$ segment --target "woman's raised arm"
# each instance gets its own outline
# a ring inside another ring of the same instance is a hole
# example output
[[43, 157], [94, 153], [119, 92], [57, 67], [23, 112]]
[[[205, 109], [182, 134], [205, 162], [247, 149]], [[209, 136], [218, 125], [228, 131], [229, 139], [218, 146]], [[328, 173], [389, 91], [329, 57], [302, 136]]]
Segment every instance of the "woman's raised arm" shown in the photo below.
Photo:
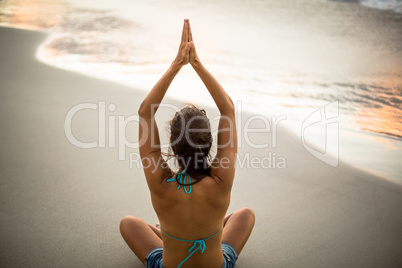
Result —
[[232, 100], [219, 83], [203, 65], [199, 59], [195, 49], [190, 25], [189, 24], [190, 63], [208, 90], [219, 110], [221, 114], [219, 125], [217, 145], [218, 146], [217, 154], [213, 162], [211, 169], [211, 174], [216, 176], [222, 180], [230, 189], [234, 178], [237, 147], [237, 136], [235, 120], [235, 109]]
[[234, 105], [231, 99], [219, 83], [206, 68], [202, 64], [198, 57], [192, 37], [191, 27], [189, 24], [189, 35], [190, 53], [190, 57], [189, 59], [190, 63], [198, 75], [201, 79], [211, 95], [215, 102], [219, 110], [222, 115], [231, 115], [234, 111]]
[[163, 178], [165, 173], [170, 171], [162, 158], [160, 146], [160, 140], [157, 125], [154, 116], [172, 81], [182, 67], [189, 62], [189, 55], [190, 45], [188, 42], [188, 21], [185, 20], [183, 27], [182, 37], [178, 53], [170, 67], [155, 85], [145, 98], [140, 106], [138, 113], [140, 118], [139, 131], [140, 148], [139, 149], [144, 168], [144, 172], [151, 192], [156, 192], [161, 181], [156, 178]]
[[177, 74], [180, 70], [182, 66], [186, 65], [189, 61], [189, 57], [190, 45], [188, 41], [189, 31], [189, 27], [188, 20], [185, 20], [183, 26], [182, 37], [178, 53], [175, 59], [169, 68], [152, 89], [148, 94], [142, 103], [137, 113], [142, 117], [151, 116], [155, 113], [158, 108], [172, 81]]

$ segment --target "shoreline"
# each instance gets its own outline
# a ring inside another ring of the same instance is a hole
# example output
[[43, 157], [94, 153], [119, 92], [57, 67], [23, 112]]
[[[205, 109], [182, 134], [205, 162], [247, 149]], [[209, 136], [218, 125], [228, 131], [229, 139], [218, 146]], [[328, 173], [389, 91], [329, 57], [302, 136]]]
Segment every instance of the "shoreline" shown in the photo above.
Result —
[[[254, 76], [247, 75], [237, 80], [230, 76], [237, 69], [223, 59], [223, 64], [207, 64], [212, 68], [228, 66], [228, 70], [222, 73], [211, 69], [212, 73], [226, 77], [229, 73], [229, 78], [221, 80], [225, 88], [231, 91], [231, 97], [242, 101], [244, 110], [268, 118], [272, 115], [287, 115], [290, 130], [300, 137], [301, 125], [313, 110], [322, 107], [328, 101], [339, 100], [339, 123], [341, 134], [340, 158], [357, 167], [402, 185], [401, 171], [397, 162], [402, 148], [402, 142], [380, 133], [398, 134], [400, 128], [399, 119], [399, 111], [392, 98], [382, 98], [392, 92], [397, 100], [401, 100], [395, 91], [398, 87], [396, 76], [377, 74], [377, 78], [369, 79], [370, 69], [375, 75], [378, 70], [385, 73], [400, 72], [401, 62], [398, 58], [397, 45], [401, 31], [397, 29], [402, 21], [390, 10], [378, 10], [355, 3], [330, 2], [317, 3], [307, 0], [300, 2], [276, 3], [272, 1], [267, 2], [268, 9], [261, 8], [257, 15], [266, 14], [273, 18], [265, 20], [260, 16], [261, 24], [269, 36], [272, 32], [273, 47], [265, 52], [273, 55], [272, 61], [283, 60], [290, 61], [286, 54], [290, 48], [297, 50], [298, 46], [290, 46], [283, 51], [278, 50], [278, 57], [269, 51], [278, 49], [278, 44], [285, 45], [299, 39], [288, 37], [300, 33], [301, 46], [313, 49], [300, 49], [310, 56], [296, 60], [300, 74], [285, 70], [276, 72], [261, 65]], [[56, 57], [48, 60], [41, 58], [42, 62], [59, 69], [70, 71], [103, 80], [109, 75], [108, 81], [133, 88], [147, 91], [158, 78], [159, 73], [163, 73], [165, 58], [157, 56], [163, 61], [149, 64], [129, 65], [128, 72], [134, 67], [133, 76], [126, 78], [123, 70], [113, 65], [97, 68], [102, 65], [95, 62], [84, 64], [85, 60], [91, 62], [90, 54], [75, 63], [74, 56], [84, 55], [89, 48], [93, 48], [94, 55], [109, 57], [96, 52], [97, 43], [87, 39], [78, 30], [63, 42], [63, 38], [50, 47], [50, 51], [60, 49], [59, 65]], [[84, 26], [99, 27], [96, 22], [109, 17], [91, 17], [91, 11], [95, 14], [97, 9], [86, 3], [87, 13], [59, 12], [67, 15], [62, 27], [78, 29], [82, 26], [83, 15], [89, 15]], [[186, 99], [186, 85], [191, 84], [197, 89], [194, 93], [202, 92], [188, 70], [183, 70], [179, 82], [173, 85], [170, 97]], [[152, 28], [150, 33], [138, 32], [138, 36], [153, 39], [156, 34], [147, 20], [141, 20], [139, 15], [138, 22]], [[321, 66], [322, 73], [303, 72], [304, 68], [310, 69], [309, 63], [302, 60], [307, 58], [312, 60], [314, 67]], [[244, 27], [243, 32], [247, 32], [248, 22], [240, 20], [236, 23], [232, 22], [226, 26], [226, 30], [240, 26]], [[116, 23], [126, 16], [118, 10], [109, 5], [110, 12], [116, 14]], [[201, 100], [198, 104], [214, 107], [210, 99], [203, 99], [202, 93], [194, 99]], [[131, 51], [131, 55], [144, 54], [145, 59], [150, 51], [141, 48]], [[320, 136], [311, 138], [322, 151], [326, 150], [320, 144], [325, 137]], [[251, 1], [243, 7], [247, 10], [256, 10], [255, 2]], [[240, 65], [244, 62], [229, 53], [228, 58]], [[320, 62], [310, 50], [314, 50], [324, 58]], [[237, 11], [236, 7], [227, 14], [229, 20]], [[49, 25], [42, 20], [32, 21], [38, 25]], [[348, 70], [349, 64], [352, 71], [341, 74], [335, 70]], [[74, 38], [75, 33], [86, 42], [81, 43]], [[283, 32], [278, 38], [273, 27]], [[216, 8], [227, 7], [228, 2], [224, 2]], [[98, 36], [96, 31], [89, 31], [90, 35]], [[253, 58], [250, 54], [246, 59], [252, 63]], [[36, 0], [31, 5], [39, 4], [42, 0]], [[89, 74], [86, 70], [93, 70], [96, 74]], [[173, 43], [167, 35], [166, 42]], [[69, 50], [70, 45], [79, 50]], [[74, 54], [70, 63], [69, 53]], [[59, 33], [71, 33], [62, 29]], [[260, 42], [266, 42], [267, 38], [261, 38]], [[133, 85], [126, 84], [127, 81], [133, 81]], [[99, 48], [104, 48], [103, 43], [99, 43]], [[191, 12], [192, 8], [187, 8], [185, 12]], [[76, 16], [77, 24], [71, 19]], [[144, 70], [137, 74], [136, 69]], [[126, 55], [129, 64], [132, 61]], [[288, 25], [281, 29], [280, 25]], [[120, 47], [115, 44], [118, 52]], [[257, 80], [266, 76], [267, 79]], [[62, 67], [64, 61], [67, 67]], [[311, 18], [314, 10], [316, 14]], [[322, 34], [326, 38], [319, 38]], [[156, 57], [154, 53], [149, 57]]]
[[[37, 60], [34, 55], [35, 49], [45, 38], [46, 33], [5, 27], [0, 27], [1, 45], [0, 58], [2, 62], [0, 76], [2, 82], [0, 95], [1, 124], [8, 127], [0, 132], [3, 152], [0, 162], [1, 178], [0, 196], [1, 228], [0, 263], [2, 267], [29, 265], [36, 267], [51, 266], [84, 266], [143, 267], [121, 239], [118, 229], [120, 219], [129, 213], [152, 223], [156, 221], [142, 169], [130, 169], [126, 161], [118, 161], [118, 148], [80, 149], [69, 143], [63, 129], [66, 114], [74, 106], [81, 103], [114, 103], [117, 110], [106, 115], [133, 115], [145, 93], [109, 82], [54, 68]], [[402, 223], [402, 187], [341, 162], [337, 168], [332, 168], [309, 155], [292, 133], [280, 127], [277, 134], [281, 147], [259, 150], [246, 145], [239, 149], [239, 156], [264, 157], [269, 151], [286, 158], [286, 169], [237, 169], [228, 213], [244, 206], [252, 207], [257, 217], [255, 228], [238, 262], [243, 267], [259, 267], [263, 264], [274, 266], [363, 266], [376, 265], [397, 266], [402, 264], [402, 258], [399, 253], [402, 243], [402, 235], [399, 231]], [[98, 139], [98, 113], [89, 110], [74, 117], [73, 132], [79, 140], [90, 142]], [[137, 128], [129, 125], [126, 135], [135, 141]], [[271, 136], [255, 132], [253, 140], [262, 142]], [[170, 114], [159, 114], [157, 120], [162, 127]], [[208, 116], [217, 115], [217, 109], [207, 109]], [[168, 141], [161, 126], [162, 142]], [[165, 99], [166, 103], [177, 104], [175, 100]], [[252, 115], [244, 113], [245, 120]], [[127, 153], [139, 151], [131, 148]]]
[[[5, 28], [42, 33], [46, 35], [45, 39], [37, 45], [34, 55], [35, 60], [51, 68], [54, 68], [63, 72], [69, 72], [92, 79], [102, 82], [110, 83], [119, 87], [131, 93], [144, 94], [148, 92], [142, 90], [138, 90], [131, 86], [123, 83], [119, 83], [115, 81], [106, 79], [82, 72], [74, 70], [67, 69], [57, 66], [51, 64], [37, 57], [37, 53], [41, 46], [47, 42], [51, 37], [52, 33], [46, 29], [38, 28], [39, 29], [32, 28], [32, 29], [21, 27], [16, 27], [11, 25], [5, 26], [0, 25], [0, 29]], [[340, 159], [338, 161], [343, 163], [341, 164], [350, 166], [350, 168], [358, 170], [362, 172], [367, 173], [374, 177], [378, 177], [378, 178], [387, 182], [395, 185], [398, 187], [402, 187], [402, 182], [399, 182], [393, 178], [388, 177], [383, 174], [374, 170], [366, 169], [363, 167], [354, 165], [351, 163], [345, 162]], [[356, 132], [360, 134], [367, 135], [379, 136], [382, 138], [388, 138], [398, 140], [398, 139], [391, 136], [383, 135], [380, 133], [364, 132], [353, 130], [345, 129], [342, 131], [352, 132]], [[286, 135], [292, 136], [294, 140], [300, 139], [300, 136], [290, 129], [288, 124], [285, 128]], [[179, 103], [184, 103], [179, 100], [172, 99], [168, 97], [167, 98], [170, 102]], [[206, 106], [206, 110], [210, 110], [215, 108], [211, 106]], [[253, 111], [246, 110], [245, 113], [250, 115]], [[379, 10], [385, 12], [393, 12], [395, 11], [389, 10]], [[371, 7], [367, 6], [362, 6], [363, 8], [376, 9]]]
[[[15, 29], [44, 32], [48, 36], [38, 47], [35, 54], [36, 59], [40, 62], [50, 67], [55, 68], [59, 70], [76, 73], [87, 77], [115, 84], [126, 88], [130, 91], [135, 91], [139, 90], [130, 85], [123, 82], [119, 82], [112, 79], [108, 79], [78, 70], [70, 69], [61, 67], [50, 63], [38, 57], [38, 52], [41, 48], [44, 45], [51, 40], [51, 36], [55, 33], [50, 32], [45, 29], [32, 29], [17, 28]], [[387, 181], [394, 183], [398, 185], [402, 185], [402, 181], [398, 177], [394, 178], [393, 175], [397, 174], [397, 172], [392, 173], [390, 172], [383, 172], [383, 171], [370, 168], [366, 163], [365, 165], [359, 164], [352, 164], [351, 161], [347, 161], [349, 165], [355, 168], [381, 178]], [[390, 139], [394, 140], [399, 141], [398, 139], [392, 136], [386, 135], [379, 133], [374, 132], [352, 129], [344, 128], [339, 130], [346, 134], [345, 142], [353, 143], [353, 138], [350, 137], [352, 133], [356, 133], [367, 139], [378, 136], [381, 139]], [[296, 138], [301, 139], [300, 134], [294, 130], [302, 128], [299, 126], [295, 128], [291, 126], [291, 123], [287, 122], [284, 127], [287, 128], [287, 131], [292, 133]], [[255, 113], [255, 111], [246, 108], [245, 112], [249, 114]], [[213, 109], [214, 105], [210, 106], [208, 102], [207, 104], [204, 104], [206, 108]], [[302, 123], [300, 120], [290, 119], [295, 121], [298, 126]], [[387, 10], [383, 10], [380, 12], [394, 12]], [[272, 112], [265, 117], [272, 117]], [[173, 100], [178, 103], [183, 102], [180, 100]], [[140, 88], [139, 92], [147, 92]], [[363, 8], [367, 8], [371, 9], [370, 7], [362, 6]], [[11, 26], [9, 28], [15, 28]], [[347, 152], [345, 149], [345, 155]], [[341, 155], [339, 158], [342, 159]]]

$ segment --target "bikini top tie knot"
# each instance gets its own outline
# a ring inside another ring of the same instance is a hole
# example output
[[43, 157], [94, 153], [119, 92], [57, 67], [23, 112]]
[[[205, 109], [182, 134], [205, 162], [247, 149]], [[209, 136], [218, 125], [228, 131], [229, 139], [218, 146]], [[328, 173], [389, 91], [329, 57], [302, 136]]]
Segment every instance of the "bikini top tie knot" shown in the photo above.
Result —
[[[177, 188], [178, 190], [183, 185], [184, 190], [186, 194], [190, 194], [192, 190], [191, 182], [191, 178], [190, 175], [185, 171], [187, 170], [184, 170], [178, 174], [175, 178], [168, 179], [167, 182], [178, 181], [179, 185]], [[188, 184], [190, 184], [189, 186], [189, 190], [187, 190], [186, 180], [188, 179]]]
[[[205, 241], [202, 239], [198, 240], [195, 240], [193, 245], [189, 250], [190, 254], [193, 250], [196, 251], [200, 249], [202, 254], [205, 251], [206, 247]], [[198, 244], [198, 248], [197, 246]]]

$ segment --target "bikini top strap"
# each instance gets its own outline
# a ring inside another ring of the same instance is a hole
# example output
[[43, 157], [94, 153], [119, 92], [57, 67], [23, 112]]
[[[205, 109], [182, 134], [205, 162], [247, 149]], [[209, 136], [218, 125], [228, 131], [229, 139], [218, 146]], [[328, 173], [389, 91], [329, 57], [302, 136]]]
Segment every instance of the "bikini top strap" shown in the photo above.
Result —
[[176, 238], [166, 233], [162, 228], [163, 227], [160, 228], [163, 233], [169, 237], [176, 240], [184, 242], [189, 242], [194, 243], [192, 247], [189, 250], [190, 254], [179, 264], [177, 268], [180, 268], [182, 264], [188, 260], [197, 250], [201, 250], [201, 254], [202, 253], [205, 251], [206, 247], [205, 240], [207, 240], [214, 237], [220, 232], [221, 232], [223, 228], [223, 224], [222, 226], [218, 232], [217, 232], [211, 236], [203, 239], [195, 240], [188, 240]]
[[[175, 178], [168, 179], [167, 182], [178, 181], [179, 185], [177, 188], [178, 190], [183, 185], [184, 190], [186, 194], [190, 194], [192, 190], [191, 182], [191, 178], [189, 174], [185, 171], [187, 170], [184, 170], [178, 174]], [[184, 184], [188, 184], [186, 183], [187, 177], [189, 181], [190, 186], [189, 184], [189, 190], [187, 190], [187, 186]]]

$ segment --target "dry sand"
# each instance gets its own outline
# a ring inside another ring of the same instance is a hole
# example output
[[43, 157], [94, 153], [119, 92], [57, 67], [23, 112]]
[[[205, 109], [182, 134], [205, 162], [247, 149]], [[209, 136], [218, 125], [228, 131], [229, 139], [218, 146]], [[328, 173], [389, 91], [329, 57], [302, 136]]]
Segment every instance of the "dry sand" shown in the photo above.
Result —
[[[48, 66], [36, 60], [34, 54], [37, 47], [46, 37], [45, 33], [2, 27], [0, 31], [0, 88], [1, 129], [0, 190], [0, 267], [36, 267], [143, 267], [119, 236], [119, 220], [128, 213], [155, 224], [157, 219], [153, 210], [142, 170], [138, 168], [130, 168], [128, 160], [119, 162], [117, 148], [80, 149], [69, 143], [64, 132], [64, 120], [69, 109], [80, 103], [115, 103], [117, 110], [107, 114], [129, 116], [135, 114], [145, 93], [129, 88]], [[398, 186], [341, 162], [336, 169], [324, 164], [305, 151], [300, 141], [283, 129], [279, 128], [277, 149], [256, 150], [244, 145], [240, 148], [239, 156], [249, 153], [251, 157], [266, 156], [270, 150], [286, 159], [286, 169], [266, 169], [238, 168], [232, 195], [232, 202], [228, 213], [247, 205], [256, 212], [256, 226], [238, 262], [240, 267], [402, 267], [402, 187]], [[75, 136], [84, 141], [96, 140], [98, 124], [96, 111], [87, 110], [74, 118], [73, 129]], [[135, 125], [131, 124], [126, 136], [135, 142], [137, 134]], [[254, 139], [262, 142], [271, 137], [264, 134], [254, 134]], [[160, 114], [159, 125], [169, 118], [170, 114]], [[207, 110], [208, 115], [216, 114], [217, 110]], [[243, 124], [250, 115], [242, 114]], [[167, 99], [164, 103], [176, 103]]]

